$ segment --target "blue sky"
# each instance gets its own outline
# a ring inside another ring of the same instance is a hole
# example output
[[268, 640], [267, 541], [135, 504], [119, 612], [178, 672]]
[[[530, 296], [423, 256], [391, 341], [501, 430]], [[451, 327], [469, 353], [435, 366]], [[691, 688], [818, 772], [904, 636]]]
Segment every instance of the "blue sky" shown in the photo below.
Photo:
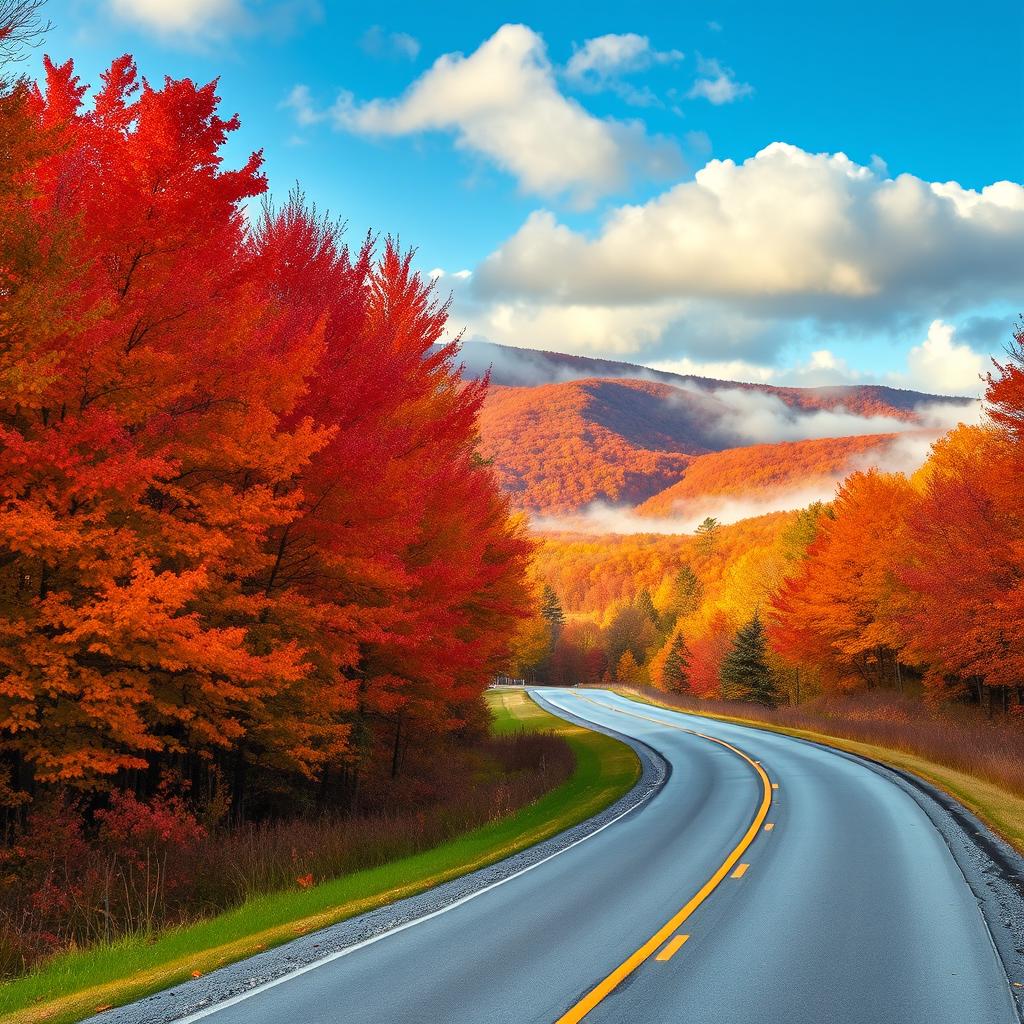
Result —
[[262, 147], [275, 195], [299, 181], [314, 202], [348, 220], [353, 238], [372, 227], [417, 247], [423, 271], [442, 271], [438, 286], [455, 294], [453, 322], [471, 337], [599, 355], [723, 376], [797, 383], [871, 380], [957, 393], [976, 388], [985, 354], [999, 351], [1019, 308], [1024, 253], [1024, 98], [1024, 11], [1018, 3], [975, 2], [968, 11], [921, 3], [654, 3], [389, 5], [380, 9], [314, 0], [51, 0], [46, 11], [55, 25], [44, 46], [54, 58], [74, 57], [86, 81], [122, 52], [134, 53], [144, 74], [220, 78], [225, 108], [243, 117], [230, 156]]

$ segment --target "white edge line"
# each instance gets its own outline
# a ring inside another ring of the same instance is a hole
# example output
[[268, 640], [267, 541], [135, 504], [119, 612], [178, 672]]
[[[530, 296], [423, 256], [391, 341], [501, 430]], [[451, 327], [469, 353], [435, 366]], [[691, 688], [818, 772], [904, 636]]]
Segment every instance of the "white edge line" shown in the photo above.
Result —
[[[435, 918], [527, 873], [594, 837], [640, 807], [659, 790], [655, 789], [647, 793], [635, 804], [593, 831], [538, 861], [504, 878], [492, 883], [434, 911], [320, 958], [285, 974], [176, 1020], [173, 1024], [191, 1024], [244, 1001], [271, 988], [302, 975], [407, 929]], [[576, 714], [545, 696], [541, 699], [560, 710]]]

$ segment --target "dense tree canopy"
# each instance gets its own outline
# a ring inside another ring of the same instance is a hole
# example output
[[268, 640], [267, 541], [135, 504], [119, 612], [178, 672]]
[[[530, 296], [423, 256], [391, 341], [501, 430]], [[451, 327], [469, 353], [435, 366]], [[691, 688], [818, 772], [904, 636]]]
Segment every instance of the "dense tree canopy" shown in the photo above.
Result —
[[509, 641], [531, 602], [523, 579], [529, 548], [476, 449], [476, 421], [487, 382], [462, 383], [455, 344], [441, 342], [447, 313], [393, 242], [347, 250], [337, 225], [306, 207], [300, 194], [248, 221], [244, 205], [267, 191], [258, 153], [237, 170], [223, 167], [222, 149], [239, 122], [219, 116], [215, 86], [167, 79], [158, 87], [139, 81], [131, 58], [115, 60], [89, 106], [71, 65], [47, 65], [44, 85], [8, 87], [0, 108], [0, 380], [0, 743], [11, 793], [57, 782], [92, 788], [144, 781], [170, 766], [200, 780], [219, 765], [243, 800], [245, 771], [274, 770], [278, 778], [341, 779], [349, 790], [403, 734], [443, 735], [471, 721], [485, 680], [507, 659]]
[[[1005, 360], [996, 363], [987, 381], [986, 420], [979, 426], [959, 426], [937, 442], [923, 467], [911, 476], [874, 470], [849, 474], [830, 503], [723, 525], [709, 517], [692, 536], [642, 535], [591, 537], [558, 533], [544, 538], [538, 565], [564, 597], [569, 620], [589, 620], [599, 631], [613, 679], [627, 650], [627, 674], [666, 689], [679, 688], [680, 640], [686, 645], [686, 681], [693, 694], [773, 701], [750, 672], [735, 672], [731, 653], [760, 608], [764, 612], [765, 663], [781, 697], [796, 698], [876, 688], [986, 704], [990, 710], [1024, 707], [1024, 654], [1018, 641], [1024, 627], [1024, 329], [1017, 329]], [[593, 673], [576, 681], [597, 682]]]

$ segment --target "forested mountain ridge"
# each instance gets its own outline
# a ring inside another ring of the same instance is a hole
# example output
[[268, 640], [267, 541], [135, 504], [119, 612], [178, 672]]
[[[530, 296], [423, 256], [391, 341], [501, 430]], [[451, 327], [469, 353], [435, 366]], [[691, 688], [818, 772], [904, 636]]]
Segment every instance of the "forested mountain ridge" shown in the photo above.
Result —
[[492, 386], [480, 417], [484, 451], [494, 460], [500, 482], [519, 506], [546, 513], [568, 512], [599, 500], [613, 503], [642, 501], [678, 479], [692, 456], [713, 450], [699, 425], [710, 417], [696, 408], [711, 401], [688, 395], [667, 385], [643, 381], [592, 379], [526, 388]]
[[478, 379], [489, 372], [492, 384], [500, 386], [527, 387], [545, 383], [561, 383], [590, 378], [613, 379], [639, 379], [681, 387], [704, 389], [710, 391], [742, 389], [777, 396], [789, 406], [804, 409], [829, 409], [841, 406], [858, 415], [893, 415], [908, 418], [922, 405], [969, 401], [884, 385], [866, 384], [805, 387], [778, 386], [765, 383], [743, 382], [664, 371], [633, 363], [542, 350], [521, 348], [480, 341], [463, 342], [460, 354], [464, 377]]
[[638, 506], [635, 511], [639, 516], [662, 517], [680, 513], [693, 503], [719, 496], [740, 497], [780, 495], [818, 484], [825, 486], [837, 484], [852, 465], [869, 465], [884, 456], [899, 435], [879, 434], [788, 441], [729, 449], [700, 456], [691, 461], [678, 481]]
[[[762, 493], [775, 477], [780, 485], [796, 488], [806, 481], [842, 476], [870, 450], [881, 452], [896, 433], [926, 427], [937, 411], [971, 404], [967, 401], [873, 385], [824, 388], [775, 387], [661, 373], [628, 364], [553, 353], [520, 350], [477, 342], [467, 344], [461, 355], [464, 376], [474, 379], [490, 373], [491, 385], [480, 418], [481, 450], [493, 463], [503, 488], [519, 508], [544, 516], [570, 514], [597, 503], [619, 506], [636, 506], [679, 484], [684, 490], [674, 498], [696, 498], [698, 481], [706, 494], [725, 493], [742, 496], [745, 481], [731, 478], [739, 471]], [[696, 477], [690, 469], [695, 458], [746, 447], [750, 454], [702, 462]], [[674, 497], [645, 508], [644, 515], [671, 513]], [[732, 482], [715, 479], [719, 471]]]

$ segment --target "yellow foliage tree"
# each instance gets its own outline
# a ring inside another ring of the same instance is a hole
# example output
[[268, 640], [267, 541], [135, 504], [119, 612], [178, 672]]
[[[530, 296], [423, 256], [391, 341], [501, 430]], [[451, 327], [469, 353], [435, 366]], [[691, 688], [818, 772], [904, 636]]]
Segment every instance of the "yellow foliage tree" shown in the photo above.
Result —
[[642, 671], [635, 659], [631, 651], [627, 650], [623, 654], [619, 660], [616, 669], [616, 678], [618, 682], [627, 684], [636, 685], [642, 682]]

